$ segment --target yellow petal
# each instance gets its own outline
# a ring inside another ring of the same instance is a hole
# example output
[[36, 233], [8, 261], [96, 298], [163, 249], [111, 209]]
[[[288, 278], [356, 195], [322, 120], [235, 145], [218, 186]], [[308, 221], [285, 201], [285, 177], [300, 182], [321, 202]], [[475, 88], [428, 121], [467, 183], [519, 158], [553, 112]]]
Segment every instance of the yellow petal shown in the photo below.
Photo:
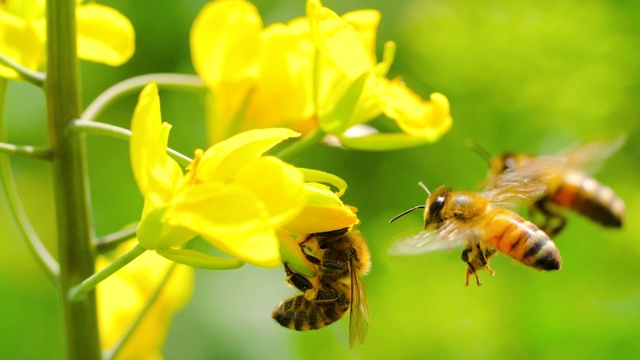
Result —
[[370, 59], [366, 47], [355, 29], [348, 23], [328, 8], [322, 6], [319, 0], [307, 0], [307, 15], [309, 19], [312, 36], [320, 52], [325, 56], [330, 59], [335, 66], [351, 79], [355, 79], [362, 75], [365, 71], [370, 71], [373, 65]]
[[257, 64], [260, 52], [260, 31], [262, 27], [262, 21], [255, 6], [245, 0], [221, 0], [211, 2], [202, 9], [195, 20], [191, 32], [191, 42], [192, 58], [196, 71], [210, 88], [215, 89], [222, 83], [228, 82], [245, 83], [255, 78], [257, 74]]
[[[146, 252], [97, 286], [97, 297], [101, 344], [104, 349], [110, 348], [116, 343], [147, 304], [150, 298], [164, 279], [172, 263], [152, 252]], [[163, 344], [169, 329], [172, 317], [185, 306], [191, 296], [195, 272], [189, 267], [177, 265], [153, 304], [119, 353], [119, 357], [125, 359], [161, 359]], [[110, 263], [112, 260], [102, 255], [97, 258], [96, 270], [100, 270]], [[120, 256], [137, 242], [133, 240], [118, 247], [115, 255]]]
[[133, 54], [135, 46], [134, 39], [134, 30], [132, 25], [126, 17], [116, 10], [106, 6], [91, 3], [77, 7], [77, 14], [78, 52], [79, 57], [83, 59], [107, 64], [113, 66], [121, 65], [130, 59]]
[[[145, 199], [151, 202], [151, 206], [159, 206], [171, 200], [175, 189], [182, 177], [182, 171], [177, 163], [166, 154], [170, 125], [162, 122], [160, 111], [160, 101], [156, 83], [150, 83], [142, 91], [137, 105], [135, 109], [131, 124], [132, 134], [130, 141], [130, 155], [134, 176], [138, 186]], [[144, 206], [147, 210], [148, 203]]]
[[296, 168], [274, 157], [259, 157], [251, 161], [239, 171], [236, 177], [236, 183], [249, 189], [255, 193], [263, 203], [269, 213], [269, 221], [272, 226], [278, 227], [287, 222], [299, 214], [302, 208], [307, 203], [307, 194], [304, 185], [302, 173]]
[[226, 253], [239, 260], [261, 266], [273, 267], [278, 265], [280, 260], [278, 241], [274, 230], [269, 221], [269, 214], [267, 209], [259, 198], [251, 191], [236, 184], [214, 183], [202, 183], [185, 190], [179, 197], [171, 211], [171, 223], [188, 228], [197, 233], [214, 246]]
[[448, 99], [443, 95], [439, 93], [433, 93], [431, 96], [431, 101], [424, 101], [398, 80], [394, 80], [389, 83], [387, 90], [381, 94], [381, 99], [384, 113], [390, 118], [395, 120], [403, 131], [412, 136], [435, 140], [448, 131], [452, 124]]
[[295, 25], [286, 25], [278, 23], [267, 27], [262, 33], [263, 52], [260, 63], [260, 75], [258, 79], [247, 110], [245, 127], [262, 128], [277, 126], [282, 126], [303, 131], [308, 130], [316, 124], [313, 120], [312, 81], [313, 47], [309, 39], [308, 30], [304, 33]]
[[364, 9], [345, 13], [342, 17], [345, 21], [351, 25], [358, 34], [366, 49], [369, 55], [370, 62], [375, 65], [376, 61], [376, 36], [381, 17], [381, 13], [377, 10], [371, 9]]
[[329, 231], [344, 228], [358, 223], [357, 217], [351, 208], [343, 204], [339, 197], [326, 186], [314, 183], [308, 183], [306, 187], [308, 194], [308, 201], [299, 216], [294, 219], [283, 228], [298, 235]]
[[299, 133], [285, 128], [274, 128], [270, 129], [257, 129], [244, 132], [215, 145], [209, 148], [204, 154], [197, 169], [197, 179], [203, 181], [227, 181], [233, 178], [239, 170], [249, 161], [260, 156], [266, 151], [283, 140], [293, 137], [299, 136]]
[[[44, 40], [44, 28], [40, 26], [41, 22], [36, 23], [27, 21], [7, 12], [0, 10], [0, 45], [0, 52], [9, 59], [29, 69], [36, 71], [42, 70], [44, 66], [46, 58]], [[0, 77], [12, 79], [17, 79], [18, 75], [15, 71], [7, 67], [0, 65]]]

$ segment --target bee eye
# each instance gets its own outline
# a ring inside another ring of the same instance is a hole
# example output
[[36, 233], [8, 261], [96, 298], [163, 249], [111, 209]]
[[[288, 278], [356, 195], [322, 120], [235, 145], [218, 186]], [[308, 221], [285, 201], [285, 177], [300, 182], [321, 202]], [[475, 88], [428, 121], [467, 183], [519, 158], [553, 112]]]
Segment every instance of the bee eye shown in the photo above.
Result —
[[440, 213], [442, 210], [444, 206], [445, 196], [439, 196], [429, 207], [429, 212], [430, 216], [435, 216], [440, 217]]

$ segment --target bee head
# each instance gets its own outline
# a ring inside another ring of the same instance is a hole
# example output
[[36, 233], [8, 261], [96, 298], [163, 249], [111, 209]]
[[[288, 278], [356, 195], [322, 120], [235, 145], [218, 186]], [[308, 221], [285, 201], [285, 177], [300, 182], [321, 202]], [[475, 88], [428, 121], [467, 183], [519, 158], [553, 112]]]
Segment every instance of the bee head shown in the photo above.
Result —
[[507, 170], [513, 169], [516, 165], [517, 161], [516, 160], [516, 155], [510, 152], [506, 152], [501, 155], [493, 160], [491, 166], [491, 173], [495, 175], [499, 174]]
[[450, 189], [443, 187], [439, 187], [427, 200], [427, 204], [426, 204], [424, 217], [425, 221], [425, 229], [429, 228], [429, 227], [434, 225], [436, 226], [443, 221], [442, 215], [442, 211], [445, 205]]

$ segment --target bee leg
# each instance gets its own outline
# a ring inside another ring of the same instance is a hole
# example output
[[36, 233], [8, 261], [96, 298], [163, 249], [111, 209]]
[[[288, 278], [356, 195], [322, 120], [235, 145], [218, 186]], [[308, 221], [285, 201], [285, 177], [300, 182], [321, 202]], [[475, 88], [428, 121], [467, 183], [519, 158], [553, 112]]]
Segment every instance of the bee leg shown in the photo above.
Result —
[[284, 265], [287, 276], [286, 281], [301, 291], [304, 292], [313, 288], [313, 284], [306, 278], [300, 274], [293, 271], [288, 265], [285, 261]]
[[553, 205], [548, 198], [544, 197], [533, 204], [531, 209], [531, 213], [538, 211], [541, 212], [545, 219], [540, 228], [542, 230], [551, 238], [553, 238], [562, 231], [566, 224], [566, 218], [553, 209]]
[[489, 272], [491, 276], [494, 276], [495, 275], [495, 271], [487, 264], [486, 266], [485, 264], [485, 269]]
[[333, 262], [327, 261], [323, 261], [311, 255], [305, 253], [305, 255], [306, 259], [315, 265], [319, 266], [325, 269], [336, 270], [341, 270], [345, 268], [340, 264]]
[[321, 302], [329, 302], [336, 301], [339, 297], [340, 296], [338, 292], [333, 288], [327, 284], [324, 284], [317, 292], [315, 299], [316, 301]]
[[[461, 258], [467, 265], [467, 268], [465, 274], [465, 286], [469, 287], [469, 275], [474, 274], [476, 278], [477, 286], [481, 286], [476, 270], [472, 264], [469, 259], [469, 254], [472, 250], [472, 248], [468, 247], [464, 249], [463, 249], [462, 253]], [[478, 247], [479, 249], [479, 244]]]

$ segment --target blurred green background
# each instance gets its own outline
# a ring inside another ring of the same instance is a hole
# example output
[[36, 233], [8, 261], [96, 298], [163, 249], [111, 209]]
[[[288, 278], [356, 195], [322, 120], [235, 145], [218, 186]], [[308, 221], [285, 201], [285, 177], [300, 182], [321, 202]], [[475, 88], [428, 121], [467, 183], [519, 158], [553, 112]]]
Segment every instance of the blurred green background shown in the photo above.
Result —
[[[401, 76], [423, 98], [435, 90], [449, 97], [455, 125], [438, 143], [410, 150], [385, 153], [356, 152], [318, 146], [292, 161], [296, 165], [320, 169], [342, 176], [351, 186], [343, 200], [358, 207], [363, 230], [372, 251], [373, 270], [365, 279], [372, 319], [367, 343], [348, 351], [348, 319], [319, 331], [300, 333], [279, 327], [269, 315], [278, 302], [296, 292], [284, 284], [284, 271], [249, 266], [230, 272], [198, 271], [194, 296], [187, 308], [175, 317], [164, 352], [167, 359], [296, 359], [357, 358], [367, 359], [476, 358], [514, 358], [545, 359], [630, 358], [640, 356], [640, 227], [635, 220], [640, 216], [640, 135], [638, 129], [640, 110], [640, 4], [633, 1], [427, 1], [324, 1], [339, 14], [355, 9], [376, 8], [383, 13], [378, 39], [378, 50], [386, 40], [396, 40], [398, 49], [391, 76]], [[475, 189], [487, 172], [486, 164], [462, 144], [470, 138], [494, 154], [507, 150], [548, 153], [593, 140], [610, 139], [626, 133], [628, 143], [608, 161], [595, 178], [612, 187], [627, 203], [628, 221], [623, 230], [607, 230], [571, 213], [567, 228], [556, 240], [563, 258], [563, 269], [555, 273], [541, 273], [500, 255], [492, 263], [496, 276], [481, 271], [482, 287], [464, 287], [464, 266], [457, 251], [396, 258], [386, 255], [386, 248], [394, 239], [420, 229], [421, 218], [417, 212], [389, 226], [388, 220], [402, 210], [424, 202], [425, 194], [415, 183], [422, 181], [431, 188], [444, 184], [461, 189]], [[63, 358], [61, 325], [56, 291], [36, 266], [12, 222], [1, 221], [0, 234], [5, 249], [0, 252], [0, 340], [3, 358]], [[85, 105], [111, 85], [128, 77], [155, 72], [194, 73], [190, 60], [188, 37], [191, 23], [205, 1], [99, 1], [122, 11], [132, 22], [136, 31], [136, 54], [126, 65], [116, 68], [83, 62], [82, 66]], [[108, 234], [139, 218], [142, 202], [132, 179], [125, 142], [91, 136], [89, 140], [89, 168], [97, 234]], [[54, 249], [55, 229], [48, 167], [36, 161], [14, 159], [13, 164], [25, 204], [38, 232], [50, 249]], [[38, 90], [23, 83], [11, 83], [8, 96], [8, 129], [10, 141], [21, 144], [45, 144], [43, 97]], [[205, 147], [200, 97], [194, 95], [162, 92], [164, 120], [173, 124], [171, 146], [187, 154], [197, 147]], [[266, 24], [290, 19], [304, 13], [304, 0], [255, 0]], [[136, 99], [133, 95], [108, 112], [101, 120], [127, 128]], [[0, 219], [10, 219], [3, 198]]]

